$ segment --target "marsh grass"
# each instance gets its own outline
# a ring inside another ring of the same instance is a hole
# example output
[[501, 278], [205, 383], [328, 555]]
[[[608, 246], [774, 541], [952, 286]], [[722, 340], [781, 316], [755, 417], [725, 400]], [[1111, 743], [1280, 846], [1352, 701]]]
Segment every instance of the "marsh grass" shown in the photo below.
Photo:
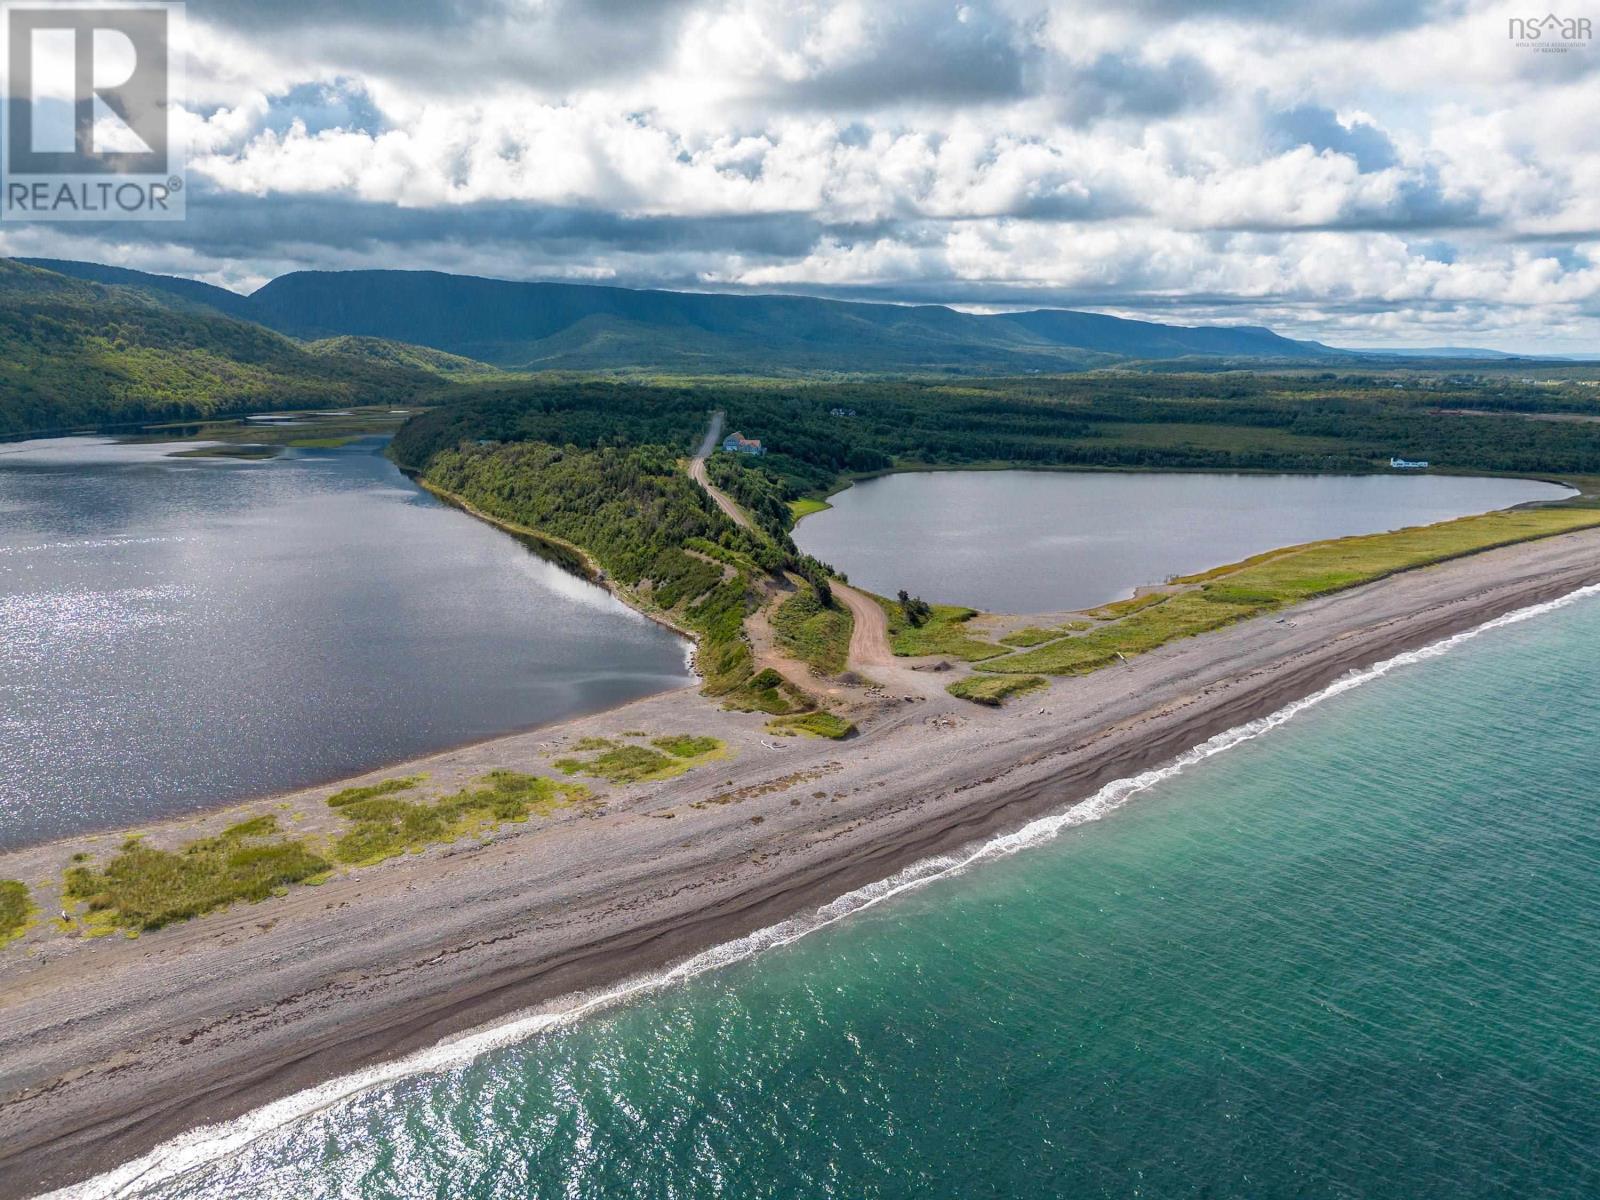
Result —
[[979, 670], [1007, 674], [1082, 674], [1149, 651], [1174, 640], [1206, 632], [1313, 598], [1371, 582], [1399, 572], [1502, 546], [1600, 525], [1600, 512], [1571, 507], [1503, 511], [1384, 534], [1329, 540], [1272, 552], [1176, 581], [1192, 589], [1160, 597], [1137, 608], [1125, 601], [1127, 615], [1116, 623], [979, 666]]
[[979, 615], [976, 609], [936, 604], [930, 606], [930, 615], [922, 625], [913, 625], [908, 619], [901, 605], [884, 597], [873, 596], [887, 614], [891, 648], [896, 655], [913, 657], [937, 655], [974, 662], [1006, 654], [1006, 647], [974, 638], [965, 629], [966, 622]]
[[63, 899], [88, 906], [86, 922], [91, 931], [104, 932], [119, 928], [134, 934], [207, 913], [239, 901], [258, 902], [293, 883], [305, 881], [328, 871], [331, 865], [303, 842], [279, 836], [275, 817], [268, 815], [241, 822], [212, 837], [199, 839], [176, 850], [158, 849], [131, 837], [103, 867], [72, 866], [65, 873]]
[[953, 696], [987, 706], [998, 707], [1007, 699], [1047, 687], [1049, 682], [1044, 678], [1036, 675], [1022, 676], [992, 675], [987, 677], [975, 676], [957, 681], [949, 685], [946, 690]]
[[1000, 643], [1007, 646], [1027, 648], [1058, 639], [1066, 635], [1066, 630], [1040, 627], [1028, 627], [1000, 637]]
[[655, 747], [676, 758], [684, 759], [702, 756], [720, 748], [723, 744], [715, 738], [682, 734], [654, 738], [652, 743]]
[[832, 713], [818, 711], [804, 714], [779, 717], [769, 721], [766, 727], [769, 733], [779, 736], [808, 736], [841, 740], [857, 733], [857, 727], [852, 723]]
[[1101, 619], [1109, 620], [1121, 618], [1158, 605], [1170, 598], [1164, 593], [1149, 593], [1147, 594], [1107, 603], [1089, 611], [1089, 615]]
[[15, 880], [0, 880], [0, 948], [21, 937], [27, 930], [36, 911], [27, 885]]
[[331, 795], [327, 802], [330, 807], [339, 808], [357, 802], [413, 789], [426, 779], [425, 775], [420, 774], [411, 776], [397, 778], [370, 785], [347, 788]]
[[581, 773], [619, 785], [670, 778], [702, 763], [727, 756], [726, 745], [720, 739], [684, 734], [672, 734], [654, 738], [651, 746], [626, 745], [614, 746], [586, 759], [571, 757], [556, 760], [553, 766], [569, 775]]
[[797, 523], [805, 517], [832, 508], [831, 504], [824, 500], [806, 497], [787, 501], [792, 523]]
[[406, 799], [394, 794], [416, 786], [414, 781], [396, 780], [407, 786], [329, 805], [355, 826], [335, 840], [333, 854], [338, 861], [351, 865], [366, 865], [508, 822], [521, 822], [533, 815], [546, 816], [589, 795], [585, 786], [499, 769], [455, 793], [430, 800]]

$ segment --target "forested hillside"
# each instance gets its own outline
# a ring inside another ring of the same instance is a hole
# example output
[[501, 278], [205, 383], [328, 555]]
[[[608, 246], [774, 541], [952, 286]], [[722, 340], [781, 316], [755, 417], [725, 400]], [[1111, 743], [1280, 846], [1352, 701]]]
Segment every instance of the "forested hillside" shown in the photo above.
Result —
[[91, 283], [0, 258], [0, 435], [62, 430], [158, 419], [199, 417], [244, 408], [264, 409], [410, 401], [441, 386], [437, 375], [410, 363], [379, 361], [370, 354], [348, 354], [337, 348], [310, 349], [270, 330], [175, 297], [161, 297], [142, 290]]

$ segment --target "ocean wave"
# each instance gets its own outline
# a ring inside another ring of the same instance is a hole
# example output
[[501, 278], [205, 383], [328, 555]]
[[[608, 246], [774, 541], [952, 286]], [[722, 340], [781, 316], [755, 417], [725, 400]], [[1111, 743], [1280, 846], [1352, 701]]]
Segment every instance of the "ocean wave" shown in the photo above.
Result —
[[852, 891], [815, 910], [704, 951], [668, 969], [608, 988], [568, 996], [383, 1065], [346, 1075], [266, 1105], [231, 1121], [190, 1131], [121, 1166], [85, 1182], [51, 1192], [39, 1200], [100, 1200], [130, 1196], [242, 1151], [264, 1137], [359, 1094], [417, 1075], [460, 1067], [489, 1052], [511, 1046], [594, 1013], [793, 942], [906, 893], [959, 874], [980, 863], [1048, 843], [1065, 831], [1106, 817], [1143, 792], [1201, 762], [1281, 726], [1311, 708], [1401, 668], [1441, 656], [1484, 633], [1531, 619], [1600, 593], [1598, 584], [1550, 601], [1517, 610], [1440, 641], [1349, 673], [1317, 692], [1258, 719], [1219, 733], [1159, 768], [1108, 783], [1088, 799], [960, 852], [919, 861], [889, 878]]

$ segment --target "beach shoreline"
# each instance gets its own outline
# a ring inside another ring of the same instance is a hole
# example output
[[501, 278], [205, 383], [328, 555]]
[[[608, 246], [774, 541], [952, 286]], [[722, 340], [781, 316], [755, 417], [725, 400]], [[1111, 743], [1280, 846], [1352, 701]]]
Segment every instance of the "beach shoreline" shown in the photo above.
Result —
[[[434, 850], [147, 935], [0, 954], [0, 1123], [0, 1197], [25, 1196], [92, 1177], [196, 1126], [225, 1120], [320, 1082], [397, 1058], [545, 1002], [647, 974], [825, 903], [912, 865], [1081, 802], [1107, 783], [1163, 765], [1207, 739], [1314, 693], [1345, 674], [1600, 581], [1600, 531], [1591, 530], [1510, 546], [1399, 575], [1153, 651], [1122, 666], [1067, 680], [1006, 710], [979, 710], [934, 690], [879, 699], [852, 743], [800, 742], [775, 751], [758, 715], [725, 713], [686, 689], [571, 721], [421, 759], [446, 778], [497, 766], [539, 770], [556, 745], [633, 726], [711, 733], [728, 741], [733, 758], [651, 787], [608, 795], [603, 813]], [[0, 856], [0, 876], [36, 876], [55, 843]]]

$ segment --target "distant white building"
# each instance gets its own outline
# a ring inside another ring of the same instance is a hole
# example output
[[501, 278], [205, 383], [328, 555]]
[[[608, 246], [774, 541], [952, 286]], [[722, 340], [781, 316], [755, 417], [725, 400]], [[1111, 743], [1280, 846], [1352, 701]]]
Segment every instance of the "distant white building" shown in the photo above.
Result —
[[733, 453], [742, 453], [754, 455], [763, 455], [766, 451], [759, 439], [748, 439], [738, 432], [728, 434], [721, 446], [725, 451]]
[[1389, 464], [1392, 469], [1403, 470], [1420, 470], [1429, 468], [1430, 464], [1427, 460], [1407, 460], [1397, 457], [1391, 457]]

